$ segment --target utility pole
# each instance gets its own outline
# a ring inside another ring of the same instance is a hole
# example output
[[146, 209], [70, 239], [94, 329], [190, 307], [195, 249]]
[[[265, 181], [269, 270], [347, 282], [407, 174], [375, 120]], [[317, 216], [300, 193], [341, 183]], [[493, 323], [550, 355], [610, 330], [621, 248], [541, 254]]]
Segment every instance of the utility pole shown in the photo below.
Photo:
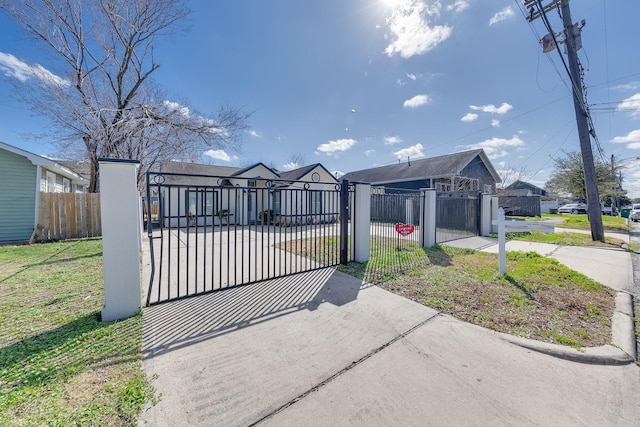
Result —
[[[565, 43], [569, 64], [570, 75], [572, 84], [573, 100], [582, 157], [588, 208], [588, 219], [590, 223], [592, 240], [604, 242], [604, 232], [593, 153], [591, 145], [588, 115], [582, 89], [582, 81], [579, 68], [579, 63], [576, 48], [576, 28], [572, 23], [568, 0], [554, 0], [546, 6], [542, 7], [540, 0], [524, 0], [525, 7], [530, 8], [530, 14], [528, 19], [530, 22], [556, 7], [560, 3], [565, 35]], [[532, 5], [537, 5], [539, 10], [535, 13]]]

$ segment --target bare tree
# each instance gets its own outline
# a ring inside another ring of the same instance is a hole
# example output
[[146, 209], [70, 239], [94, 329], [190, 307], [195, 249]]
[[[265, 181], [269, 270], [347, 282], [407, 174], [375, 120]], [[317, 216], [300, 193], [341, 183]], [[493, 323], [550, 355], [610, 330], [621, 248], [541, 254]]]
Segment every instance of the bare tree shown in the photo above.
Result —
[[305, 156], [301, 153], [297, 152], [299, 153], [291, 153], [289, 157], [288, 158], [288, 162], [284, 165], [285, 169], [296, 169], [305, 165], [306, 164], [306, 160]]
[[501, 188], [505, 188], [517, 181], [526, 179], [526, 177], [530, 175], [527, 170], [525, 166], [522, 166], [518, 169], [513, 168], [506, 165], [501, 172]]
[[140, 174], [161, 160], [171, 158], [194, 158], [208, 148], [238, 148], [248, 115], [233, 107], [223, 106], [211, 119], [188, 107], [186, 101], [170, 102], [150, 76], [160, 67], [154, 56], [154, 45], [159, 37], [171, 35], [180, 29], [190, 11], [183, 0], [0, 0], [0, 9], [7, 13], [52, 55], [47, 67], [32, 67], [27, 90], [20, 85], [20, 94], [37, 113], [48, 116], [52, 122], [52, 133], [59, 137], [62, 150], [78, 152], [78, 144], [91, 164], [90, 191], [98, 191], [99, 173], [97, 159], [101, 157], [141, 160]]

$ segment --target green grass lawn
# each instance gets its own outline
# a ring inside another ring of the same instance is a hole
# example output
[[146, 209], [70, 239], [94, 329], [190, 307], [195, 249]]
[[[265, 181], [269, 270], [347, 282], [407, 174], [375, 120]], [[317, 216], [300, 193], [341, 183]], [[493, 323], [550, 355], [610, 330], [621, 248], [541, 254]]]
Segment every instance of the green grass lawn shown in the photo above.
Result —
[[[556, 220], [561, 219], [562, 221], [556, 224], [557, 227], [566, 228], [570, 228], [586, 230], [590, 230], [590, 224], [586, 214], [543, 214], [541, 219], [552, 219]], [[628, 232], [630, 229], [626, 218], [603, 215], [602, 218], [605, 231], [615, 232], [617, 231]]]
[[142, 319], [140, 315], [121, 321], [99, 322], [99, 312], [104, 301], [103, 292], [101, 239], [82, 240], [22, 246], [0, 246], [0, 425], [41, 426], [62, 426], [79, 425], [122, 426], [135, 425], [140, 411], [146, 402], [154, 398], [154, 391], [141, 369]]

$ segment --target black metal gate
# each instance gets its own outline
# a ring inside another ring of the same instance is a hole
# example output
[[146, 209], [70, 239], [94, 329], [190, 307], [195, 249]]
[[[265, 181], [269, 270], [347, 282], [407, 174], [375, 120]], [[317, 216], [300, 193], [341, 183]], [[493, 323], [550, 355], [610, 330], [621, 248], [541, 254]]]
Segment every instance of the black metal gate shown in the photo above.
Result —
[[417, 266], [424, 257], [420, 242], [420, 218], [422, 206], [424, 202], [424, 196], [414, 190], [405, 190], [393, 188], [372, 188], [370, 205], [371, 213], [370, 256], [367, 268], [367, 280], [375, 281], [383, 277], [388, 277]]
[[147, 188], [144, 213], [150, 248], [149, 282], [146, 294], [146, 306], [158, 303], [327, 267], [348, 262], [348, 205], [354, 189], [347, 183], [286, 181], [274, 179], [227, 177], [171, 173], [149, 172], [147, 176]]
[[472, 194], [451, 192], [453, 193], [439, 193], [436, 198], [436, 243], [440, 243], [472, 236], [476, 236], [480, 234], [481, 197]]

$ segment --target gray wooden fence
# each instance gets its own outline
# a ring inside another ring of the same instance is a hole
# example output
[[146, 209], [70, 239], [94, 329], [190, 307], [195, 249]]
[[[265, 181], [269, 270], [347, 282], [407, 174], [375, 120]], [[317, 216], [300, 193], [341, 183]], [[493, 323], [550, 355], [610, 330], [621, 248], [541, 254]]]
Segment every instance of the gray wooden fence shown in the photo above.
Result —
[[49, 193], [41, 192], [39, 198], [38, 223], [29, 242], [40, 241], [47, 241], [100, 236], [102, 232], [101, 225], [100, 194], [96, 193]]
[[503, 208], [507, 216], [526, 216], [528, 217], [541, 216], [540, 195], [533, 195], [531, 196], [499, 196], [499, 207]]

